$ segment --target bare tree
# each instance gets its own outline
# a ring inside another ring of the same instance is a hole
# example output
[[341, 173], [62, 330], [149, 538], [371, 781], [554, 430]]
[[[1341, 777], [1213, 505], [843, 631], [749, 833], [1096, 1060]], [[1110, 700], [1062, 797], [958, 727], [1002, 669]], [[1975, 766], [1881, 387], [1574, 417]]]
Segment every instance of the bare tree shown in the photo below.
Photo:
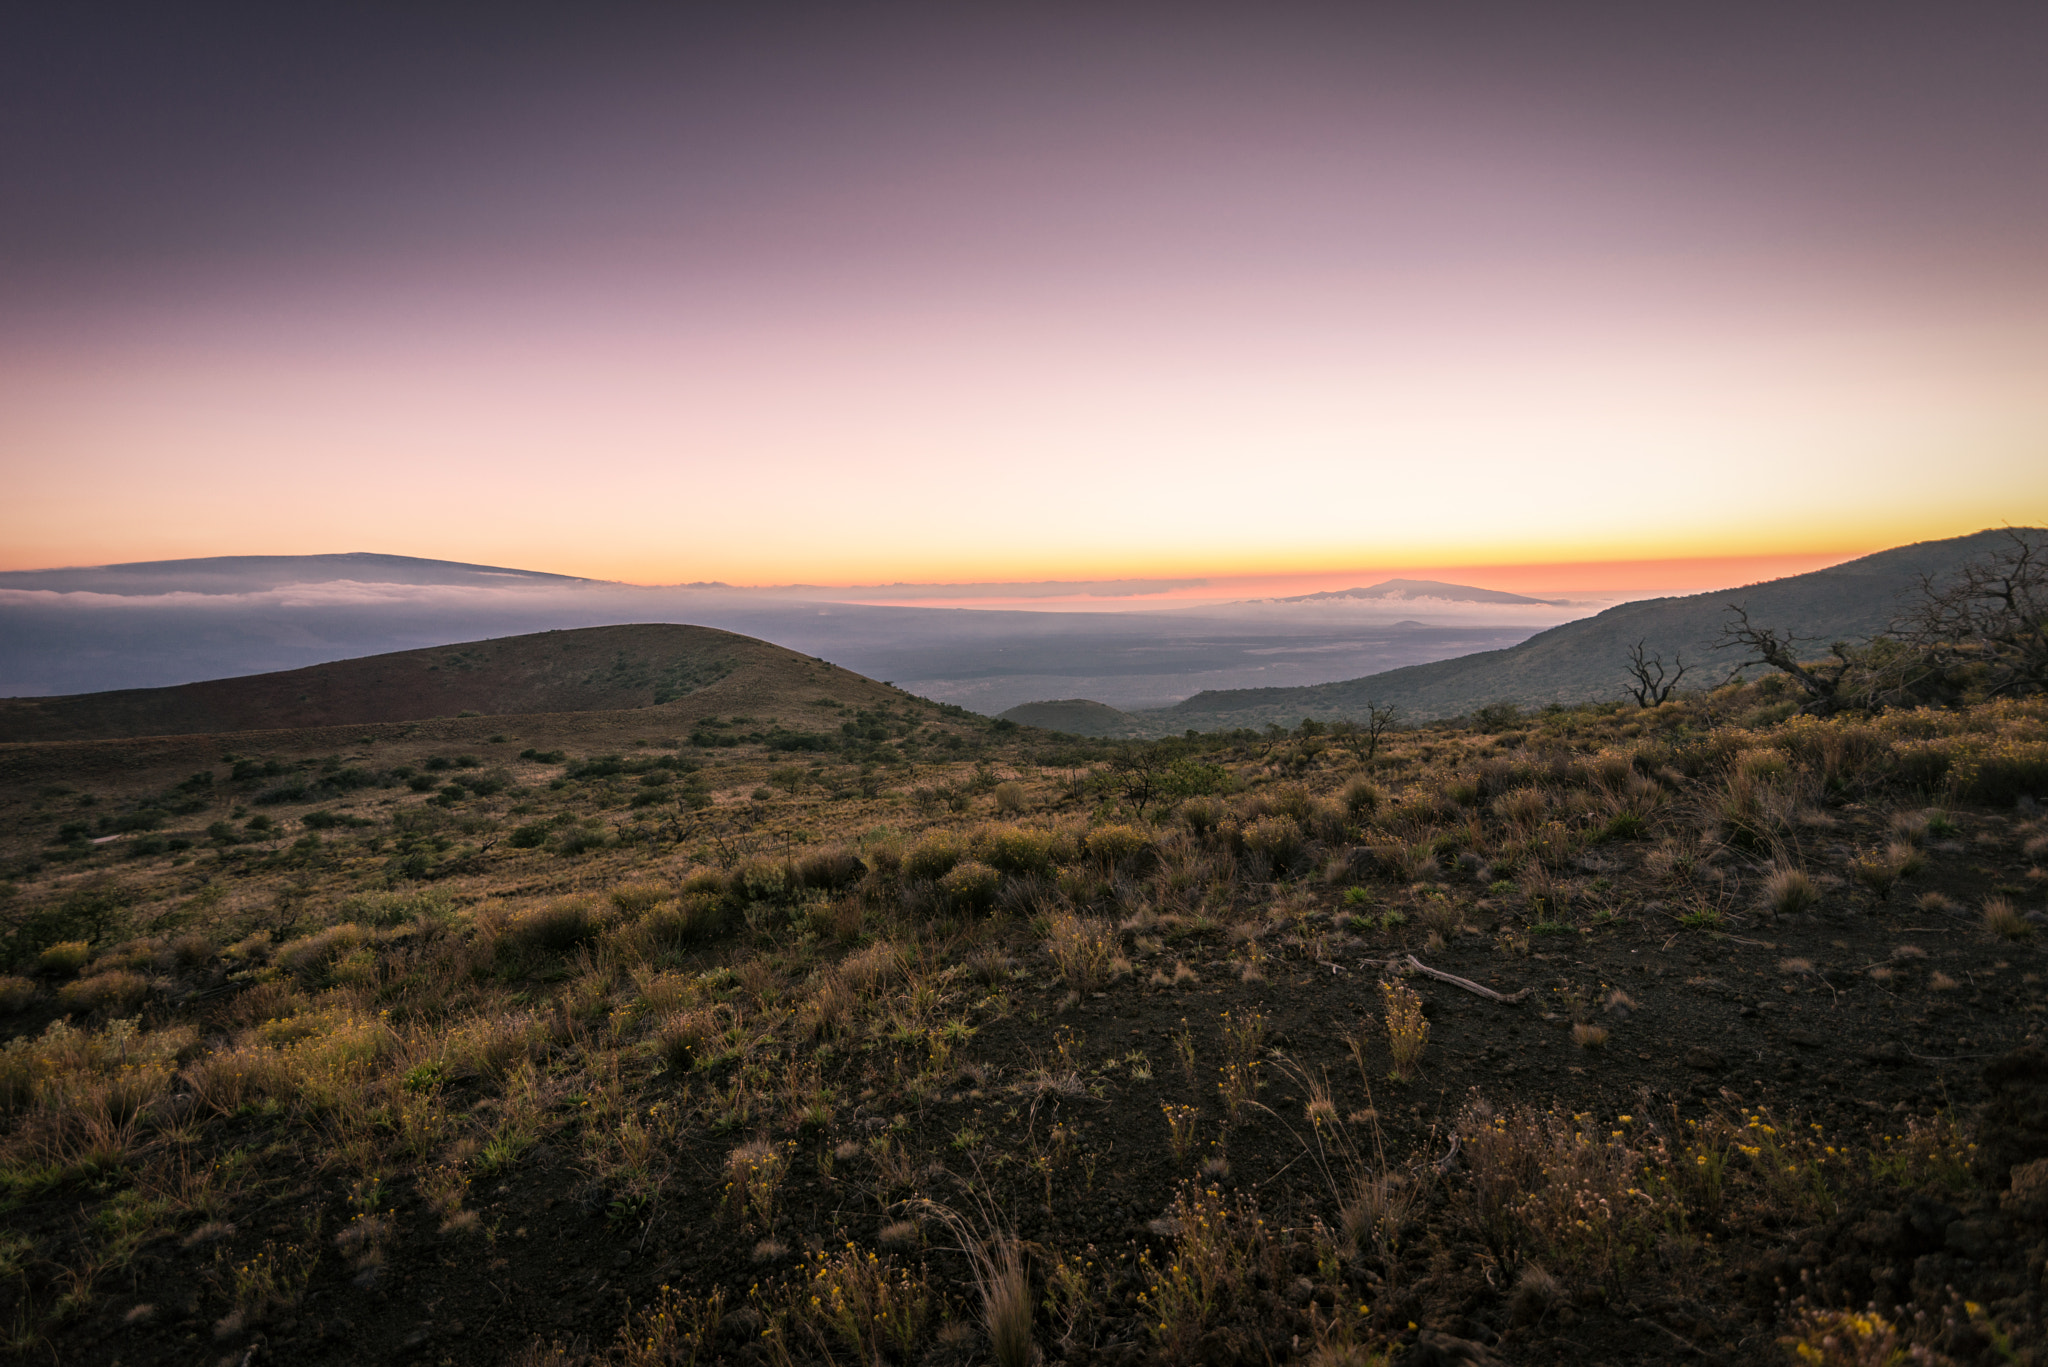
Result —
[[1133, 741], [1121, 743], [1112, 750], [1100, 782], [1117, 792], [1141, 816], [1152, 803], [1164, 796], [1168, 772], [1186, 750], [1181, 742], [1167, 740], [1156, 742]]
[[1890, 633], [1917, 653], [1926, 665], [1948, 677], [1977, 675], [1986, 696], [2022, 696], [2048, 690], [2048, 539], [2008, 527], [2006, 546], [1946, 576], [1923, 575], [1919, 600], [1894, 622]]
[[1629, 672], [1635, 682], [1627, 687], [1639, 706], [1645, 708], [1662, 704], [1669, 699], [1690, 667], [1683, 663], [1682, 651], [1675, 654], [1673, 664], [1675, 672], [1668, 672], [1660, 654], [1647, 655], [1645, 637], [1629, 649]]
[[1801, 660], [1801, 646], [1815, 644], [1817, 638], [1802, 638], [1751, 623], [1744, 606], [1730, 604], [1722, 635], [1715, 644], [1715, 650], [1741, 646], [1750, 656], [1736, 670], [1758, 663], [1780, 671], [1807, 695], [1802, 712], [1824, 716], [1843, 709], [1850, 702], [1846, 690], [1862, 663], [1846, 641], [1832, 642], [1825, 659]]
[[1394, 705], [1379, 705], [1368, 700], [1366, 704], [1366, 716], [1363, 721], [1347, 720], [1333, 724], [1329, 732], [1338, 742], [1350, 750], [1359, 761], [1366, 762], [1373, 758], [1384, 734], [1393, 725], [1397, 710]]

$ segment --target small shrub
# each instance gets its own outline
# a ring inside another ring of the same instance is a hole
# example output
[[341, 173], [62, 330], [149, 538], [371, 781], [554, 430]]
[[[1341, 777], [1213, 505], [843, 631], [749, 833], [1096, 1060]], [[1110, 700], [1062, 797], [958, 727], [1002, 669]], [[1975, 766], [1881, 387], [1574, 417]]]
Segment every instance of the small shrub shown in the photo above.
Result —
[[1063, 912], [1054, 916], [1045, 947], [1071, 989], [1082, 994], [1092, 991], [1107, 980], [1116, 951], [1116, 941], [1113, 932], [1103, 923]]
[[38, 972], [56, 976], [72, 976], [79, 972], [90, 959], [90, 948], [88, 942], [82, 941], [64, 941], [47, 946], [37, 955], [36, 968]]
[[939, 880], [938, 885], [955, 908], [972, 913], [984, 913], [992, 907], [1000, 884], [1000, 876], [995, 869], [976, 860], [967, 860], [958, 864]]
[[1116, 868], [1132, 862], [1151, 847], [1151, 837], [1144, 831], [1128, 824], [1105, 824], [1089, 830], [1085, 839], [1085, 851], [1089, 858], [1105, 868]]
[[627, 916], [640, 915], [671, 897], [669, 890], [661, 884], [649, 882], [621, 884], [612, 889], [609, 896], [614, 907]]
[[1209, 797], [1193, 797], [1183, 803], [1179, 810], [1179, 816], [1197, 836], [1205, 836], [1218, 828], [1225, 816], [1225, 810], [1221, 804]]
[[1361, 820], [1379, 810], [1385, 799], [1384, 791], [1371, 780], [1361, 777], [1352, 780], [1343, 790], [1342, 798], [1346, 811], [1355, 819]]
[[613, 842], [612, 833], [601, 820], [592, 818], [561, 828], [553, 835], [552, 848], [560, 855], [573, 856], [604, 848]]
[[325, 972], [336, 959], [369, 939], [369, 931], [357, 924], [347, 921], [280, 947], [274, 955], [274, 964], [305, 982], [309, 982]]
[[709, 1010], [698, 1009], [673, 1014], [663, 1019], [654, 1032], [654, 1043], [656, 1055], [670, 1073], [678, 1075], [688, 1072], [704, 1052], [706, 1043], [716, 1031], [717, 1022]]
[[958, 841], [948, 832], [934, 831], [927, 835], [902, 858], [902, 874], [909, 879], [936, 882], [961, 861], [965, 853]]
[[1025, 791], [1021, 784], [1010, 781], [997, 784], [992, 793], [997, 812], [1012, 815], [1024, 812], [1026, 803]]
[[34, 1000], [36, 985], [29, 979], [12, 975], [0, 975], [0, 1013], [12, 1014], [23, 1010]]
[[1285, 873], [1304, 850], [1305, 839], [1300, 826], [1292, 816], [1277, 814], [1260, 817], [1246, 825], [1243, 831], [1243, 839], [1246, 850], [1268, 873]]
[[2005, 897], [1993, 897], [1985, 902], [1983, 908], [1983, 923], [1987, 931], [1999, 938], [2016, 941], [2032, 938], [2037, 927]]
[[1606, 1028], [1582, 1022], [1574, 1025], [1572, 1031], [1573, 1043], [1583, 1049], [1595, 1049], [1604, 1045], [1609, 1037], [1609, 1032]]
[[760, 856], [747, 860], [731, 873], [728, 885], [728, 895], [742, 902], [780, 903], [787, 900], [793, 890], [791, 867], [782, 861]]
[[570, 896], [558, 898], [524, 912], [513, 921], [506, 934], [507, 941], [519, 948], [550, 953], [562, 953], [593, 937], [600, 929], [590, 901], [587, 897]]
[[1054, 865], [1051, 833], [1004, 824], [981, 827], [970, 841], [974, 858], [1002, 873], [1014, 876], [1046, 876], [1052, 873]]
[[123, 969], [117, 969], [68, 982], [59, 991], [59, 999], [67, 1009], [99, 1012], [116, 1015], [131, 1014], [149, 992], [149, 980], [139, 973]]
[[1802, 912], [1816, 903], [1819, 896], [1818, 890], [1810, 876], [1800, 869], [1791, 867], [1779, 867], [1769, 875], [1765, 883], [1765, 896], [1772, 909], [1780, 915], [1789, 915]]
[[853, 886], [867, 875], [867, 865], [851, 850], [841, 845], [805, 852], [794, 863], [796, 883], [803, 888], [837, 892]]
[[1425, 1049], [1429, 1033], [1429, 1024], [1424, 1015], [1421, 998], [1408, 984], [1389, 978], [1381, 983], [1386, 1013], [1385, 1021], [1394, 1068], [1392, 1075], [1397, 1079], [1405, 1079], [1419, 1062]]

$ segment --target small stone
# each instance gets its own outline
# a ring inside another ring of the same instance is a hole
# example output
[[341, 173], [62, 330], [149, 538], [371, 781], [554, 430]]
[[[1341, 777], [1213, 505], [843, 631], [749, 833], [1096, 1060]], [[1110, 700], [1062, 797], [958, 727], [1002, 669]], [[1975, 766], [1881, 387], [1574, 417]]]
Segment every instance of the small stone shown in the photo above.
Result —
[[1722, 1056], [1717, 1052], [1707, 1047], [1697, 1045], [1687, 1049], [1684, 1060], [1688, 1067], [1697, 1071], [1715, 1073], [1725, 1071], [1727, 1065]]

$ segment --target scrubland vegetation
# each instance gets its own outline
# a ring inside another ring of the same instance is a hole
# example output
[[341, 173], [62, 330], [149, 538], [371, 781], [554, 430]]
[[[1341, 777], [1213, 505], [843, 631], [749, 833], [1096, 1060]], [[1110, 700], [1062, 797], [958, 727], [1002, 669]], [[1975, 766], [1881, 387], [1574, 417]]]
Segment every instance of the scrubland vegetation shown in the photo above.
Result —
[[1148, 744], [1086, 744], [918, 704], [852, 709], [821, 699], [798, 720], [724, 716], [600, 751], [500, 734], [459, 751], [394, 741], [325, 757], [263, 752], [257, 737], [201, 773], [38, 784], [11, 805], [0, 990], [0, 1330], [21, 1356], [61, 1361], [775, 1362], [2035, 1362], [2048, 1260], [2048, 1057], [2039, 1047], [2048, 704], [2021, 700], [1815, 719], [1770, 680], [1642, 706], [1514, 711], [1417, 729], [1245, 731]]

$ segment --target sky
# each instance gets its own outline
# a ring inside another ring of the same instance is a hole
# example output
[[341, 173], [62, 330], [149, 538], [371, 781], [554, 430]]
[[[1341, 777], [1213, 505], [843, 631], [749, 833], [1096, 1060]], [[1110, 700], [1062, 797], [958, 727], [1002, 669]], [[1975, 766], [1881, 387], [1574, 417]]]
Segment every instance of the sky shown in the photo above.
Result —
[[17, 6], [0, 31], [0, 570], [213, 555], [383, 551], [642, 583], [861, 584], [1161, 580], [1303, 592], [1401, 574], [1539, 591], [1706, 588], [1810, 568], [1890, 545], [2048, 518], [2048, 8], [2035, 5], [1454, 5], [863, 5], [451, 7]]

